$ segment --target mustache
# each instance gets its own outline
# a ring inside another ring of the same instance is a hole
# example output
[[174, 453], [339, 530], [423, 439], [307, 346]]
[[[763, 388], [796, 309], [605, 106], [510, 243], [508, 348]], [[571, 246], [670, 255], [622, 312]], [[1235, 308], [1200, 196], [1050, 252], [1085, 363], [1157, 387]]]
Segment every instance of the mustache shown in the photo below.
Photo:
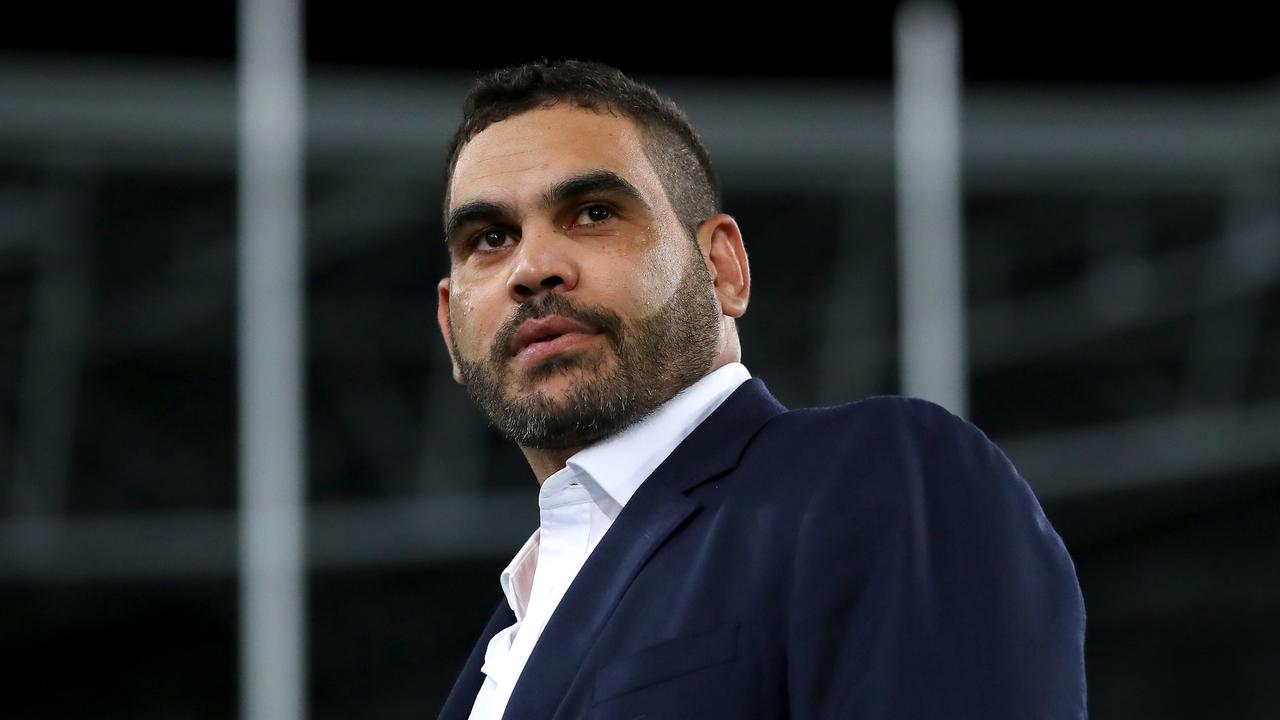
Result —
[[518, 329], [525, 321], [554, 315], [564, 317], [580, 323], [605, 336], [617, 350], [622, 338], [622, 319], [620, 315], [604, 307], [579, 307], [559, 293], [545, 293], [521, 305], [499, 329], [491, 348], [491, 360], [495, 363], [502, 363], [512, 355], [511, 348]]

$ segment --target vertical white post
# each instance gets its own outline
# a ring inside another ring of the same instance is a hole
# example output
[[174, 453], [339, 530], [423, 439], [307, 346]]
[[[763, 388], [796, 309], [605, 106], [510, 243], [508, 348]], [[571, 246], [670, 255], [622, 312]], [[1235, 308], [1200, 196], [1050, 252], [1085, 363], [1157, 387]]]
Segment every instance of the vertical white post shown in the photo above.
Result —
[[960, 416], [967, 415], [967, 361], [966, 357], [960, 167], [960, 69], [959, 24], [952, 7], [943, 4], [911, 3], [900, 9], [896, 21], [895, 125], [900, 269], [901, 344], [900, 360], [902, 392], [937, 402]]
[[305, 715], [305, 603], [303, 525], [302, 349], [303, 344], [302, 273], [303, 62], [299, 0], [241, 0], [239, 27], [239, 338], [240, 568], [241, 713], [244, 720], [301, 720]]

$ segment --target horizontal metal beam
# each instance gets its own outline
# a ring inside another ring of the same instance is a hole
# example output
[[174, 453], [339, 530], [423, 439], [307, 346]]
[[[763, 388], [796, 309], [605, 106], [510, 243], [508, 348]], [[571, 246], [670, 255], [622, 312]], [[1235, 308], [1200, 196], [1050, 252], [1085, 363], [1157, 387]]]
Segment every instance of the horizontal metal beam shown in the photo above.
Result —
[[1169, 483], [1280, 466], [1280, 401], [1250, 405], [1182, 412], [1165, 416], [1133, 419], [1006, 438], [997, 441], [1043, 501], [1094, 493], [1146, 488]]
[[[1100, 283], [1096, 275], [1041, 290], [1031, 296], [1011, 301], [1007, 296], [978, 302], [970, 310], [971, 335], [970, 346], [972, 364], [977, 370], [990, 371], [1026, 364], [1041, 358], [1189, 316], [1199, 310], [1225, 307], [1240, 301], [1261, 299], [1280, 279], [1280, 260], [1264, 246], [1244, 256], [1250, 261], [1220, 268], [1226, 279], [1213, 285], [1211, 292], [1189, 293], [1173, 291], [1182, 287], [1186, 278], [1200, 278], [1213, 257], [1213, 248], [1232, 241], [1230, 234], [1207, 238], [1205, 243], [1144, 257], [1141, 265], [1128, 268], [1134, 275], [1121, 274]], [[1280, 241], [1280, 225], [1267, 215], [1260, 215], [1247, 226], [1228, 230], [1232, 233], [1247, 235], [1250, 241], [1266, 244]], [[1129, 294], [1137, 307], [1124, 315], [1107, 318], [1102, 311], [1104, 304], [1120, 295]]]
[[[1111, 183], [1135, 173], [1155, 182], [1201, 183], [1280, 160], [1280, 87], [1164, 91], [1136, 88], [1085, 91], [1046, 88], [1000, 89], [976, 87], [966, 92], [963, 143], [966, 180], [979, 190], [987, 183], [1021, 183], [1048, 175]], [[235, 101], [232, 67], [206, 64], [128, 64], [93, 60], [23, 61], [8, 58], [0, 64], [0, 157], [122, 167], [228, 170], [234, 161]], [[856, 184], [859, 178], [888, 186], [892, 181], [892, 102], [890, 86], [816, 81], [781, 82], [648, 78], [683, 105], [707, 141], [724, 175], [747, 185], [830, 186], [834, 174]], [[446, 141], [459, 118], [461, 100], [473, 78], [460, 74], [315, 72], [308, 96], [308, 155], [313, 167], [370, 162], [421, 169], [424, 175], [437, 176]]]
[[[237, 518], [232, 511], [117, 514], [82, 517], [7, 519], [0, 523], [0, 578], [99, 579], [140, 579], [190, 576], [233, 575], [237, 567]], [[537, 525], [536, 493], [532, 484], [527, 492], [453, 494], [406, 501], [319, 505], [310, 509], [306, 520], [308, 565], [315, 570], [500, 557], [515, 552]]]
[[[1088, 494], [1157, 487], [1221, 474], [1280, 466], [1280, 401], [1252, 406], [1205, 410], [995, 439], [1046, 504]], [[2, 521], [0, 525], [0, 578], [35, 578], [79, 580], [231, 575], [235, 569], [235, 516], [230, 512], [188, 512]], [[433, 495], [414, 500], [313, 506], [308, 514], [308, 563], [316, 570], [508, 557], [537, 525], [536, 498], [532, 487], [527, 491]]]

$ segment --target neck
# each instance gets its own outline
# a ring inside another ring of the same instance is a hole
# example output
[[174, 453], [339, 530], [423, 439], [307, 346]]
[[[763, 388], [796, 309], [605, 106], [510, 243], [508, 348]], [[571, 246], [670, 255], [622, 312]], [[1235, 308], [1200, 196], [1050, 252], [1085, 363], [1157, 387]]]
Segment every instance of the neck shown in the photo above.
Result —
[[553, 474], [566, 466], [567, 459], [587, 446], [548, 450], [519, 446], [540, 486]]

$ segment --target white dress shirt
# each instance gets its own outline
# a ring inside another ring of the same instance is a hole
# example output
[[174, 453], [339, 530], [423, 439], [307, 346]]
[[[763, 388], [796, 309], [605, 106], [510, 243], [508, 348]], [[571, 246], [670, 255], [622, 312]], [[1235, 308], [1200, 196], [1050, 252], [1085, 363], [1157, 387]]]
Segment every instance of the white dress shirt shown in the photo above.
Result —
[[499, 577], [501, 586], [517, 622], [494, 635], [488, 645], [482, 670], [486, 677], [471, 710], [470, 720], [500, 720], [521, 673], [545, 625], [586, 560], [639, 486], [697, 426], [703, 422], [750, 374], [741, 363], [729, 363], [691, 385], [639, 423], [568, 458], [566, 466], [546, 479], [539, 493], [540, 525]]

